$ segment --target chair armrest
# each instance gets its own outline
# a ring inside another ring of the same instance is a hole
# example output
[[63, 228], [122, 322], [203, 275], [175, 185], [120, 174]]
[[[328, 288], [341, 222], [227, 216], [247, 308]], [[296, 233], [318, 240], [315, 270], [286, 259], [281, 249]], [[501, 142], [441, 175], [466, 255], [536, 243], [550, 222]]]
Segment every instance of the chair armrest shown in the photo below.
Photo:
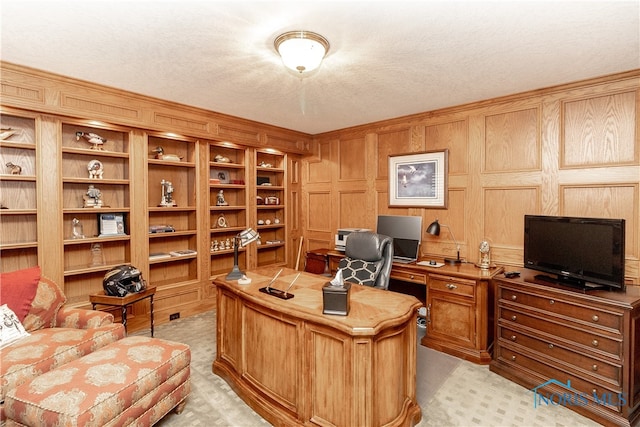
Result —
[[82, 329], [94, 328], [114, 323], [114, 318], [112, 314], [102, 311], [65, 307], [63, 306], [58, 312], [56, 319], [56, 327], [60, 327]]

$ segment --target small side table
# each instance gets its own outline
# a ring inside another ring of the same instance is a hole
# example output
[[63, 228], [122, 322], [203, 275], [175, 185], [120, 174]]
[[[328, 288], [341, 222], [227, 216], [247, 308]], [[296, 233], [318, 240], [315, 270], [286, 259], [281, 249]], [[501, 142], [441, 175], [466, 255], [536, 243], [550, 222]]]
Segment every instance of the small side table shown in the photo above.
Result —
[[127, 307], [132, 304], [147, 298], [150, 300], [150, 327], [151, 337], [154, 337], [154, 309], [153, 300], [156, 289], [156, 287], [150, 287], [141, 292], [129, 294], [123, 297], [120, 297], [105, 295], [104, 291], [89, 296], [91, 302], [94, 310], [95, 310], [97, 305], [101, 305], [121, 307], [122, 319], [122, 323], [127, 331]]

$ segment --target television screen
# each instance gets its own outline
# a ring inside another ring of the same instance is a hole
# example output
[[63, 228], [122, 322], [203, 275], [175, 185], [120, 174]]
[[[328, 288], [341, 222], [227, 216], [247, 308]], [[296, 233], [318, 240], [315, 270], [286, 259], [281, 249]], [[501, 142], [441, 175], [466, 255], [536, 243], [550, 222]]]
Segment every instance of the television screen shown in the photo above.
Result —
[[389, 236], [393, 239], [394, 249], [394, 258], [398, 259], [415, 260], [419, 257], [419, 250], [422, 233], [422, 218], [418, 216], [379, 215], [377, 222], [377, 233]]
[[524, 261], [525, 267], [555, 275], [555, 277], [540, 275], [537, 279], [553, 281], [580, 288], [592, 288], [598, 285], [614, 288], [624, 289], [625, 229], [625, 221], [621, 219], [610, 219], [525, 215], [524, 252]]

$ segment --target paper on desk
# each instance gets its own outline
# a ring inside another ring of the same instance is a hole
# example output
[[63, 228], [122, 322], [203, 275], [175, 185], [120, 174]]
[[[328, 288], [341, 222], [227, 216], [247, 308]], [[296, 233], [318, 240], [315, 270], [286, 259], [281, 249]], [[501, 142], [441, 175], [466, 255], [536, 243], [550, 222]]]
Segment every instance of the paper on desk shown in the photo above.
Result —
[[431, 264], [430, 261], [420, 261], [416, 263], [418, 265], [432, 267], [441, 267], [445, 265], [444, 263], [440, 263], [436, 262], [435, 264]]

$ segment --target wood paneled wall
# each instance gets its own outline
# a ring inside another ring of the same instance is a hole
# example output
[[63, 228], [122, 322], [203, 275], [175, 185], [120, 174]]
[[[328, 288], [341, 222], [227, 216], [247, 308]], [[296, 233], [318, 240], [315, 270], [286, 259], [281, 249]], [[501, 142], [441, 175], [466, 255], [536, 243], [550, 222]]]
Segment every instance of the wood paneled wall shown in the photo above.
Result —
[[[631, 72], [395, 119], [317, 135], [314, 142], [314, 154], [303, 161], [303, 194], [302, 219], [307, 249], [333, 246], [337, 228], [358, 227], [375, 229], [378, 214], [422, 216], [424, 229], [436, 218], [450, 226], [461, 246], [461, 256], [473, 262], [478, 260], [478, 243], [485, 238], [492, 242], [492, 259], [495, 263], [522, 267], [523, 249], [523, 215], [531, 214], [624, 218], [626, 222], [626, 275], [628, 283], [640, 284], [639, 258], [640, 254], [640, 69]], [[388, 155], [449, 149], [448, 209], [394, 208], [388, 207]], [[455, 243], [445, 228], [439, 237], [422, 234], [421, 256], [428, 257], [455, 256]]]

